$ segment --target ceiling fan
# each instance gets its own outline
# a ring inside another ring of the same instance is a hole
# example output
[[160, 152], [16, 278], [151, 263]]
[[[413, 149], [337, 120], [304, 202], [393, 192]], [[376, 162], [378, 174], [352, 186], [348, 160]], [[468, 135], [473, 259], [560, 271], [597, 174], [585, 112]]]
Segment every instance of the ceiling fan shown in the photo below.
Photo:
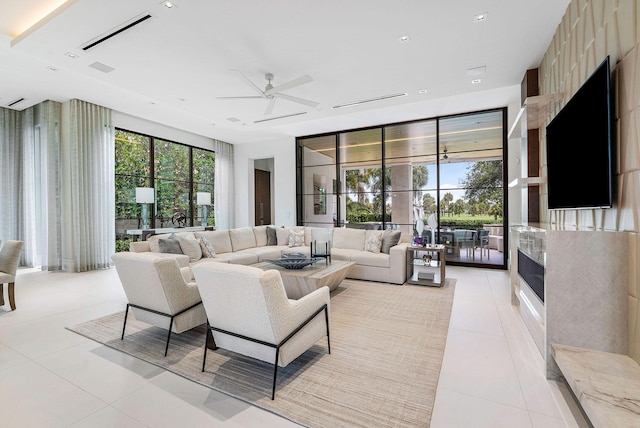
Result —
[[269, 101], [264, 113], [266, 115], [271, 114], [275, 105], [276, 100], [279, 98], [312, 107], [318, 107], [319, 103], [305, 99], [281, 93], [282, 91], [296, 87], [313, 81], [310, 75], [305, 75], [274, 87], [272, 83], [274, 76], [272, 73], [266, 73], [265, 77], [267, 84], [263, 91], [239, 70], [230, 70], [238, 73], [254, 90], [260, 94], [255, 96], [242, 96], [220, 97], [215, 97], [218, 99], [268, 99]]

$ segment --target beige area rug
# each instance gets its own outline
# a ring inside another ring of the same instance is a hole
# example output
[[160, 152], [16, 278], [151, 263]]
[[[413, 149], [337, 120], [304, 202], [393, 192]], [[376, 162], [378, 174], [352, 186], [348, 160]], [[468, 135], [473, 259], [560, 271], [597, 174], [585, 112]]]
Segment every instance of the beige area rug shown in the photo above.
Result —
[[446, 340], [456, 279], [448, 279], [444, 287], [436, 288], [409, 285], [399, 286], [364, 281], [346, 280], [332, 293], [330, 309], [331, 354], [327, 354], [326, 339], [320, 341], [296, 360], [278, 371], [276, 396], [274, 402], [270, 399], [273, 365], [223, 350], [208, 351], [206, 373], [201, 372], [205, 327], [201, 326], [188, 332], [172, 335], [168, 356], [163, 358], [166, 331], [135, 320], [130, 313], [124, 342], [120, 340], [124, 312], [115, 314], [74, 326], [70, 330], [163, 368], [196, 382], [235, 397], [309, 427], [429, 427]]

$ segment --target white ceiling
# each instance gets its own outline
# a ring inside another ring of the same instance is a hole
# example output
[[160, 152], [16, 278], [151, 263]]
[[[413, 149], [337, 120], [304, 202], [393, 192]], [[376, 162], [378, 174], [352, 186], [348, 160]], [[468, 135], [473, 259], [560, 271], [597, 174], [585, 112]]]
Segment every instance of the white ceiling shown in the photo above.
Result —
[[[168, 9], [158, 0], [0, 0], [0, 107], [20, 98], [26, 99], [12, 107], [20, 110], [48, 99], [61, 101], [77, 98], [115, 109], [124, 113], [230, 143], [257, 142], [287, 136], [297, 136], [509, 105], [519, 101], [519, 84], [526, 69], [538, 67], [570, 0], [350, 0], [346, 1], [260, 0], [175, 0], [176, 8]], [[321, 103], [315, 108], [279, 99], [271, 116], [263, 115], [268, 99], [220, 100], [220, 96], [257, 95], [232, 69], [240, 70], [261, 89], [265, 87], [264, 73], [274, 73], [274, 87], [309, 73], [314, 81], [288, 90], [283, 93]], [[80, 46], [146, 12], [153, 17], [85, 52]], [[332, 106], [403, 92], [409, 95], [336, 110]], [[88, 66], [96, 61], [115, 69], [107, 74]], [[469, 76], [468, 69], [485, 66], [486, 74]], [[256, 123], [260, 119], [306, 112], [297, 116]], [[488, 11], [488, 20], [476, 22], [474, 16]], [[397, 39], [404, 34], [410, 37], [405, 43]], [[475, 77], [483, 80], [478, 84], [470, 83]], [[78, 55], [72, 60], [66, 53]]]

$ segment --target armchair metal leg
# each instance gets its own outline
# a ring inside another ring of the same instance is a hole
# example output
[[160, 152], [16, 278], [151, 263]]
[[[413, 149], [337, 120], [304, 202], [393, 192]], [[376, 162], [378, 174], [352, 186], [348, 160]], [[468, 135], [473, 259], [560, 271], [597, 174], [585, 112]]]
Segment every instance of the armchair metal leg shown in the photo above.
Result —
[[166, 357], [167, 355], [169, 344], [171, 336], [171, 331], [174, 317], [172, 316], [170, 319], [170, 323], [168, 331], [167, 339], [166, 344], [164, 356]]
[[276, 348], [276, 352], [274, 366], [274, 374], [273, 379], [272, 392], [271, 399], [274, 400], [275, 396], [276, 383], [278, 366], [279, 352], [279, 348]]
[[129, 304], [127, 304], [125, 311], [125, 315], [124, 320], [122, 333], [121, 338], [121, 340], [123, 340], [125, 332], [126, 325], [128, 316], [129, 308]]

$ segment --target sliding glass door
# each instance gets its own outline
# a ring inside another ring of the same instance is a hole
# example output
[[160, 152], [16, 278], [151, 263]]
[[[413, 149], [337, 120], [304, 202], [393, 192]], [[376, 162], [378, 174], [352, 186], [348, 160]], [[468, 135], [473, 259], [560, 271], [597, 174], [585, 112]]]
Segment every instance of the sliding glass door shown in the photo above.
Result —
[[506, 154], [505, 109], [500, 109], [334, 133], [297, 139], [298, 160], [298, 224], [366, 229], [398, 229], [407, 235], [416, 236], [415, 223], [420, 218], [429, 226], [423, 239], [446, 244], [448, 261], [454, 263], [505, 267], [504, 246], [504, 230], [506, 206], [504, 183]]

